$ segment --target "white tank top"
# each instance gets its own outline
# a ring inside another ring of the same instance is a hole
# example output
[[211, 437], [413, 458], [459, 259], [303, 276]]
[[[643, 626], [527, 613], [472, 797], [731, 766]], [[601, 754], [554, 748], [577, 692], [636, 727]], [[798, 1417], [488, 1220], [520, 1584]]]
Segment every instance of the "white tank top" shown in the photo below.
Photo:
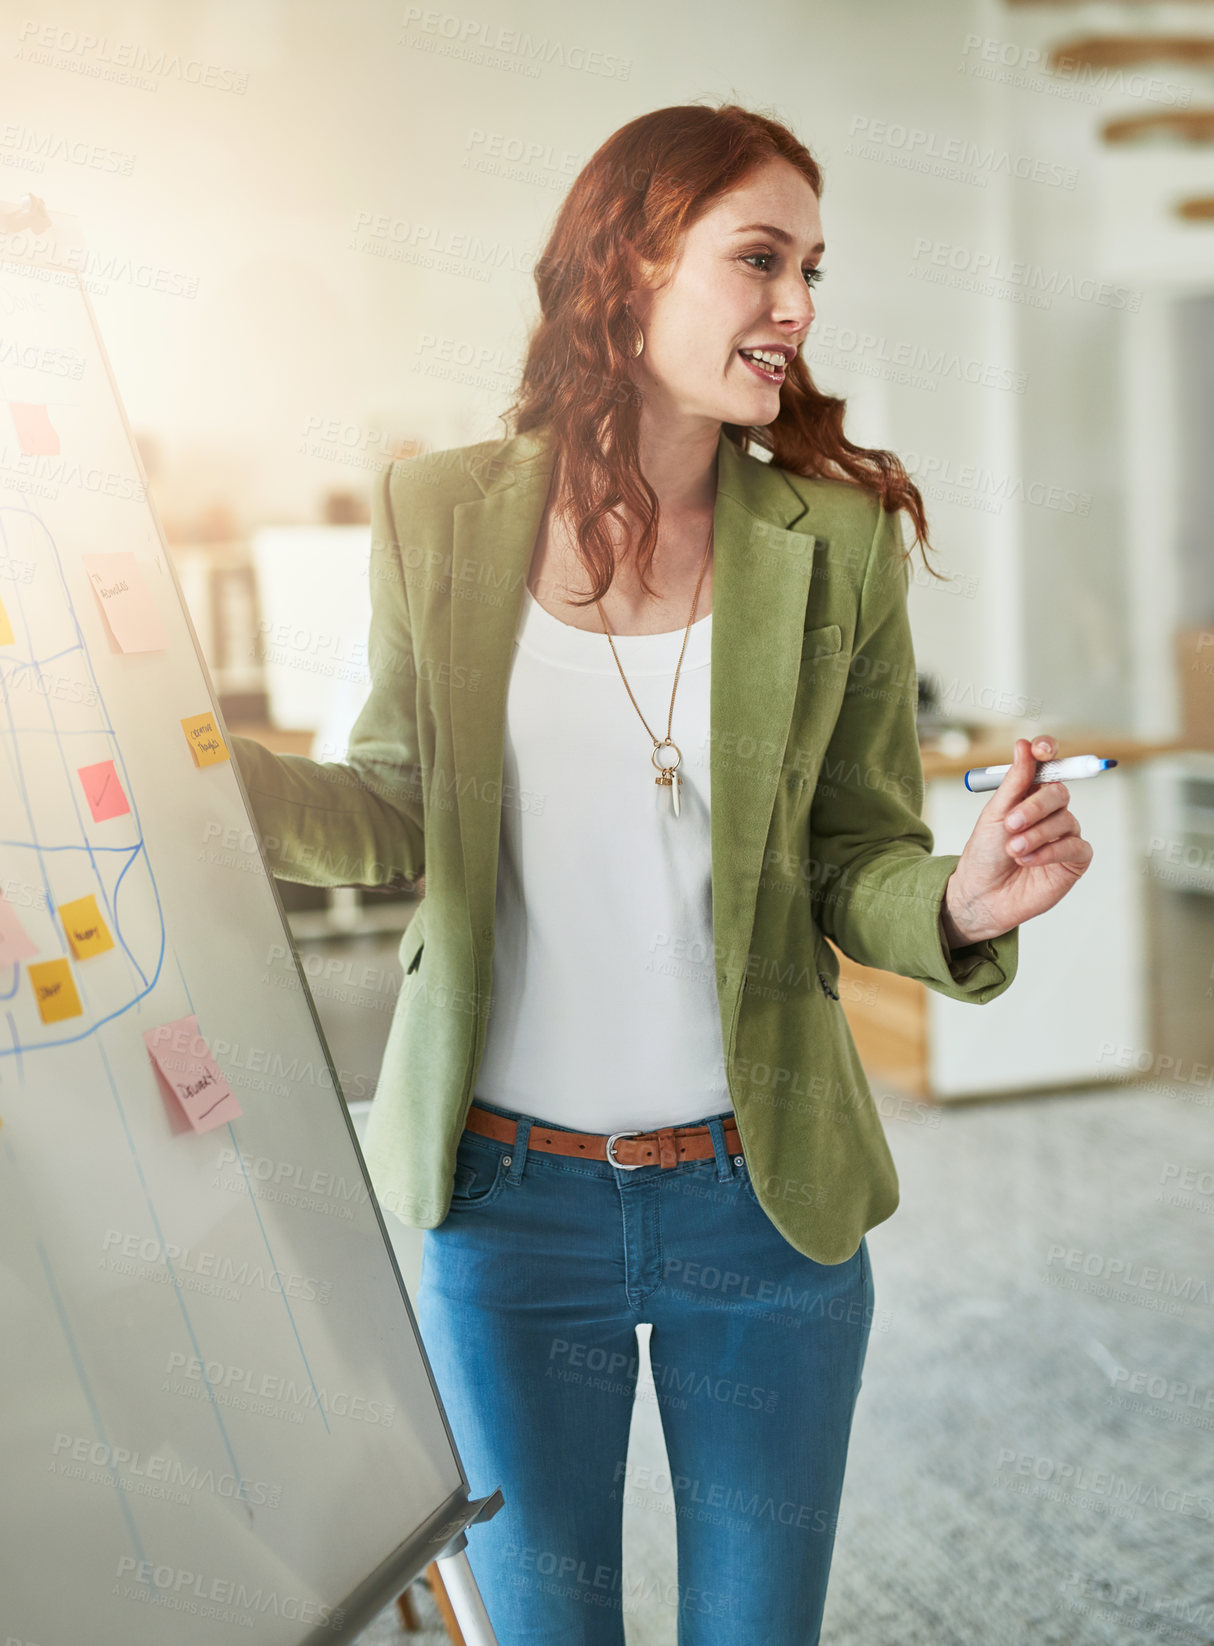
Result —
[[[690, 628], [675, 697], [671, 735], [681, 751], [680, 816], [674, 817], [668, 790], [654, 783], [653, 744], [627, 693], [605, 634], [583, 631], [552, 616], [526, 589], [507, 691], [492, 989], [487, 1038], [473, 1096], [576, 1130], [606, 1133], [684, 1124], [734, 1109], [727, 1083], [713, 948], [709, 765], [711, 612]], [[660, 634], [612, 636], [621, 664], [645, 720], [659, 738], [665, 735], [674, 674], [685, 629]]]

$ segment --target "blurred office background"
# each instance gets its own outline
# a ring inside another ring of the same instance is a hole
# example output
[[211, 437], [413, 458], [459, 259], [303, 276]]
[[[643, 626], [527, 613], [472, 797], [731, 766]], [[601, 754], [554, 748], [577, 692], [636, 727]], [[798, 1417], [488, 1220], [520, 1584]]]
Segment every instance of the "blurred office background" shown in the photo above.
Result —
[[[19, 24], [0, 144], [7, 202], [33, 194], [80, 220], [90, 246], [90, 294], [227, 725], [278, 749], [337, 759], [366, 692], [368, 487], [384, 461], [498, 436], [536, 309], [531, 271], [570, 180], [608, 133], [644, 110], [702, 98], [737, 100], [788, 121], [824, 167], [825, 276], [806, 353], [821, 387], [848, 397], [850, 438], [899, 451], [925, 494], [940, 584], [914, 558], [912, 593], [928, 815], [939, 851], [959, 851], [982, 804], [959, 781], [966, 766], [1010, 760], [1014, 737], [1049, 729], [1068, 752], [1117, 755], [1117, 771], [1071, 791], [1096, 861], [1064, 906], [1023, 930], [1017, 983], [981, 1012], [843, 960], [839, 990], [879, 1099], [903, 1182], [903, 1207], [870, 1236], [879, 1306], [858, 1414], [824, 1638], [850, 1646], [1214, 1639], [1210, 1562], [1214, 1180], [1214, 558], [1207, 490], [1214, 435], [1214, 4], [836, 0], [665, 8], [624, 0], [612, 9], [513, 0], [457, 14], [367, 0], [258, 0], [256, 6], [138, 0], [30, 11]], [[399, 980], [396, 946], [416, 904], [408, 895], [279, 886], [356, 1124], [363, 1126]], [[627, 1500], [625, 1560], [636, 1579], [674, 1571], [674, 1494], [661, 1488], [661, 1428], [652, 1398], [637, 1400], [630, 1454], [659, 1485]], [[674, 1642], [676, 1611], [660, 1603], [627, 1609], [630, 1646]], [[1120, 1259], [1179, 1277], [1175, 1295], [1100, 1283]], [[129, 71], [128, 43], [210, 65], [205, 75]], [[416, 1284], [422, 1235], [388, 1218], [407, 1285]], [[444, 1636], [423, 1592], [415, 1638]], [[396, 1639], [401, 1619], [388, 1611], [366, 1639]]]

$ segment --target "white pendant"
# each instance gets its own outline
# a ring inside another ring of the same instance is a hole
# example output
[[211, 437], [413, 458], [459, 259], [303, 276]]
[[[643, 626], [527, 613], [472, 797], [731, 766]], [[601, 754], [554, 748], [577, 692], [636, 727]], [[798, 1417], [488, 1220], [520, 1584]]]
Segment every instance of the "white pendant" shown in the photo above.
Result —
[[671, 798], [671, 806], [674, 816], [679, 816], [680, 810], [679, 788], [681, 781], [673, 772], [666, 771], [655, 778], [655, 786], [666, 789], [669, 793]]
[[668, 787], [671, 795], [671, 802], [674, 816], [678, 817], [680, 813], [679, 789], [681, 782], [675, 769], [681, 761], [681, 752], [676, 744], [668, 740], [656, 746], [651, 757], [653, 764], [659, 768], [659, 776], [654, 780], [658, 785]]

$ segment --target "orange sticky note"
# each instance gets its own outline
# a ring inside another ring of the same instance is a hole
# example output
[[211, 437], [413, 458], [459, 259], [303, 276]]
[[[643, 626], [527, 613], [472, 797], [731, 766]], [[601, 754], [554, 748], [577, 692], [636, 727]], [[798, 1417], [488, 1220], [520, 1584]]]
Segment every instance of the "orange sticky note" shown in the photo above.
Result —
[[94, 821], [102, 821], [128, 813], [130, 809], [112, 759], [77, 768]]
[[58, 455], [60, 451], [59, 438], [52, 424], [45, 404], [10, 402], [9, 407], [22, 453], [27, 456], [36, 455]]
[[47, 1023], [82, 1014], [82, 1007], [68, 961], [65, 957], [49, 961], [29, 964], [28, 971], [42, 1020]]
[[28, 958], [38, 952], [37, 946], [30, 938], [11, 903], [0, 894], [0, 965], [15, 963]]
[[196, 1013], [144, 1032], [145, 1043], [157, 1067], [174, 1094], [194, 1130], [204, 1132], [241, 1116], [243, 1111], [199, 1030]]
[[0, 601], [0, 645], [9, 645], [15, 643], [15, 637], [9, 617], [2, 601]]
[[168, 640], [149, 589], [133, 552], [83, 554], [81, 560], [116, 642], [124, 652], [142, 652], [164, 649], [168, 646]]
[[88, 894], [80, 898], [58, 906], [58, 912], [74, 956], [79, 960], [98, 954], [114, 947], [114, 942], [97, 905], [95, 894]]
[[199, 767], [229, 759], [229, 754], [217, 728], [214, 717], [210, 712], [181, 719], [181, 723], [196, 763]]

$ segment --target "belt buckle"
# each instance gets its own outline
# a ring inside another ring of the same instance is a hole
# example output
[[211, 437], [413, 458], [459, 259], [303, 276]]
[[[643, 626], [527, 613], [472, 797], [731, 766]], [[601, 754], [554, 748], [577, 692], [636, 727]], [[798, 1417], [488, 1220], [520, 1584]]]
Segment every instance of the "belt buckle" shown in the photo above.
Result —
[[613, 1150], [613, 1145], [617, 1139], [625, 1137], [634, 1137], [643, 1134], [639, 1131], [625, 1131], [608, 1135], [606, 1146], [606, 1155], [611, 1164], [618, 1169], [629, 1170], [638, 1169], [647, 1163], [642, 1162], [628, 1163], [621, 1162], [616, 1159]]

